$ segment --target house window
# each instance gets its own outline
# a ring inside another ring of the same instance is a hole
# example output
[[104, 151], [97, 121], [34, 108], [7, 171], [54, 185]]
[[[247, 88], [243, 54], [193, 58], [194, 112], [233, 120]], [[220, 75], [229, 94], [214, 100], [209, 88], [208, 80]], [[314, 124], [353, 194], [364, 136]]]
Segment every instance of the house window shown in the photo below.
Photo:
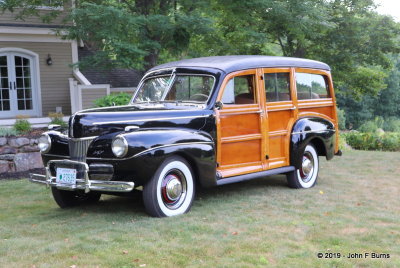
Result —
[[268, 102], [289, 101], [291, 99], [290, 94], [290, 78], [289, 73], [265, 73], [264, 76], [265, 83], [266, 99], [267, 103]]
[[327, 77], [323, 75], [318, 74], [302, 73], [296, 73], [297, 96], [299, 100], [306, 99], [311, 99], [328, 98], [330, 97], [329, 88], [327, 81]]

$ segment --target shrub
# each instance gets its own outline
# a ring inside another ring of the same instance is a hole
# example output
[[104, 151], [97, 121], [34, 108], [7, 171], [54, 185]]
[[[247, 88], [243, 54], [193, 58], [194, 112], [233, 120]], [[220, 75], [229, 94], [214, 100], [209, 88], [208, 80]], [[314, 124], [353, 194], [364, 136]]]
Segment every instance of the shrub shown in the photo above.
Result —
[[28, 133], [31, 129], [31, 125], [28, 120], [24, 119], [17, 119], [13, 126], [13, 128], [17, 133], [21, 134]]
[[346, 141], [346, 134], [344, 133], [340, 133], [339, 138], [339, 149], [344, 152], [345, 151], [349, 151], [351, 150], [351, 146], [348, 145]]
[[131, 95], [123, 92], [124, 93], [112, 94], [105, 96], [94, 101], [95, 107], [105, 107], [114, 106], [127, 105], [129, 102], [131, 98]]
[[338, 109], [337, 108], [338, 124], [340, 130], [345, 130], [346, 128], [346, 119], [344, 110]]
[[0, 137], [5, 136], [15, 136], [19, 133], [13, 128], [0, 128]]
[[400, 132], [373, 133], [369, 132], [370, 133], [362, 133], [355, 131], [353, 131], [348, 133], [344, 134], [346, 141], [351, 147], [355, 149], [366, 150], [371, 150], [392, 151], [400, 151]]
[[388, 117], [390, 118], [386, 119], [383, 125], [383, 129], [386, 131], [391, 132], [400, 132], [400, 119], [399, 119], [395, 117]]
[[49, 116], [51, 120], [50, 124], [54, 124], [59, 125], [62, 127], [66, 127], [69, 125], [64, 121], [63, 120], [64, 115], [61, 113], [49, 113], [48, 116]]

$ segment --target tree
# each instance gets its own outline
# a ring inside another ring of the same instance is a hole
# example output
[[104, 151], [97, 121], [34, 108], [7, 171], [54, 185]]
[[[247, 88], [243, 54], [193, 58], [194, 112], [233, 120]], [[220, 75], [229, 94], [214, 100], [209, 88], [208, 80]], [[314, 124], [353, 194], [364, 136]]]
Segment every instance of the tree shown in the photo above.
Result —
[[108, 1], [84, 2], [72, 12], [71, 17], [75, 22], [75, 26], [69, 28], [67, 38], [84, 40], [91, 49], [98, 51], [92, 59], [97, 65], [105, 64], [148, 69], [154, 66], [160, 62], [160, 56], [169, 58], [178, 57], [180, 52], [184, 51], [188, 46], [192, 36], [204, 34], [211, 29], [211, 24], [209, 19], [202, 17], [197, 8], [201, 6], [201, 1], [195, 2], [184, 0], [126, 0], [124, 1]]

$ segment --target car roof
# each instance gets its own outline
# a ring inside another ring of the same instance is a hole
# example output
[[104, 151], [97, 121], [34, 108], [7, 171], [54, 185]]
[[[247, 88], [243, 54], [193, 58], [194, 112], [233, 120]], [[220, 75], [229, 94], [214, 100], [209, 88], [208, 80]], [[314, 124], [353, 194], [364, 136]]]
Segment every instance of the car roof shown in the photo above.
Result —
[[220, 56], [204, 57], [188, 59], [172, 62], [156, 66], [148, 71], [154, 71], [162, 69], [185, 67], [204, 68], [213, 68], [221, 70], [227, 73], [247, 69], [267, 67], [296, 67], [317, 69], [321, 69], [330, 71], [330, 68], [327, 64], [317, 61], [306, 59], [290, 57], [269, 56], [253, 55], [238, 55], [234, 56]]

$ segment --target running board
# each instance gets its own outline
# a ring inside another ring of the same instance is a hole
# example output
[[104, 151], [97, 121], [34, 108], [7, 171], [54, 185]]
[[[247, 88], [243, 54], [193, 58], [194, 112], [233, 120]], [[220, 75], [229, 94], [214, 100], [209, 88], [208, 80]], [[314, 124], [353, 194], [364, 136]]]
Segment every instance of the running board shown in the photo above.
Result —
[[285, 166], [287, 167], [282, 167], [264, 171], [241, 175], [231, 177], [223, 178], [217, 180], [217, 186], [233, 183], [250, 180], [264, 177], [278, 174], [287, 173], [295, 170], [295, 166]]

